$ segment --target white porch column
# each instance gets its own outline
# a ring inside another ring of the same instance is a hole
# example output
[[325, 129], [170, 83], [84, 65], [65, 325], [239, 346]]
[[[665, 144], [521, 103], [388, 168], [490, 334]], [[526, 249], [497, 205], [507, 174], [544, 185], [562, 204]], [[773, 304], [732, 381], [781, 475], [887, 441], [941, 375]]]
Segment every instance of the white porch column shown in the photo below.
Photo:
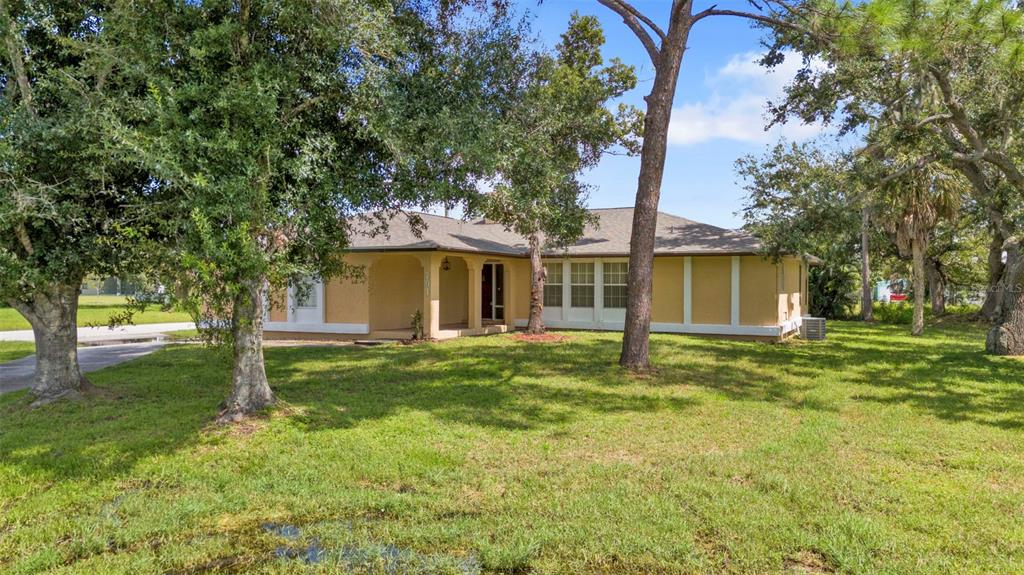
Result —
[[424, 337], [435, 338], [439, 336], [440, 328], [439, 320], [440, 316], [439, 286], [440, 280], [440, 262], [441, 258], [436, 252], [419, 256], [422, 264], [424, 276], [423, 293], [423, 303], [422, 308]]
[[686, 326], [692, 324], [692, 257], [687, 255], [684, 259], [683, 296], [683, 322]]
[[594, 260], [594, 298], [593, 321], [599, 323], [603, 322], [603, 260]]
[[740, 266], [741, 260], [740, 256], [732, 256], [731, 267], [731, 325], [736, 326], [740, 325], [740, 279], [741, 270]]
[[563, 276], [562, 292], [563, 298], [561, 309], [561, 319], [564, 323], [569, 321], [569, 314], [571, 303], [571, 265], [569, 259], [564, 259], [560, 262], [563, 272]]
[[482, 291], [482, 263], [474, 259], [465, 258], [467, 267], [468, 283], [468, 329], [479, 329], [482, 325], [482, 304], [481, 299]]

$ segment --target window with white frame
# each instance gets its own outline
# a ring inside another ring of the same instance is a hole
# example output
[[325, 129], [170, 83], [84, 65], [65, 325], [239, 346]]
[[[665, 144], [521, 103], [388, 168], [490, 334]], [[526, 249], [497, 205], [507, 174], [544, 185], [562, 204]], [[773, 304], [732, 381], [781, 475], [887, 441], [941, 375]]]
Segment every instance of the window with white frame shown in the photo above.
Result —
[[561, 262], [554, 262], [544, 265], [547, 272], [547, 277], [544, 288], [544, 305], [548, 307], [561, 307], [563, 304], [563, 270]]
[[628, 262], [608, 262], [603, 265], [603, 308], [625, 308], [627, 300], [627, 288], [628, 266]]
[[593, 263], [571, 263], [571, 306], [578, 308], [590, 308], [594, 307], [594, 286], [595, 276]]

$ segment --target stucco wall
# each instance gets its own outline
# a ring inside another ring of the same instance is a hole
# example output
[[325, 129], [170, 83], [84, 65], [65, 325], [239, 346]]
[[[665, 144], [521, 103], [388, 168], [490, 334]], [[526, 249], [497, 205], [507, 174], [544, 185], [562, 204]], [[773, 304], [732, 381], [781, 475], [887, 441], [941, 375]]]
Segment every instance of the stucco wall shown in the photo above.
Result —
[[692, 321], [697, 324], [712, 324], [727, 325], [731, 323], [731, 256], [694, 256], [692, 260], [692, 281], [693, 287], [692, 310]]
[[740, 325], [765, 326], [776, 325], [778, 321], [776, 306], [777, 272], [776, 266], [771, 260], [756, 256], [742, 256], [741, 260], [740, 283]]
[[799, 257], [784, 257], [779, 266], [779, 275], [778, 314], [779, 322], [786, 322], [799, 316], [802, 312], [802, 304], [800, 294], [802, 290], [801, 271], [802, 264]]
[[424, 279], [422, 266], [417, 258], [405, 255], [389, 255], [382, 256], [374, 262], [370, 269], [369, 282], [369, 322], [371, 330], [403, 329], [411, 326], [411, 315], [422, 307]]
[[[528, 260], [505, 260], [506, 272], [511, 269], [512, 273], [512, 284], [506, 288], [507, 305], [506, 313], [511, 314], [505, 317], [527, 320], [529, 316], [530, 278], [530, 265]], [[508, 289], [512, 290], [511, 297], [508, 297]]]
[[652, 321], [660, 323], [684, 323], [684, 257], [658, 257], [654, 259], [653, 278], [652, 311]]
[[440, 280], [440, 325], [463, 323], [468, 321], [468, 269], [464, 260], [456, 256], [448, 256], [450, 267], [448, 271], [441, 270], [439, 274]]

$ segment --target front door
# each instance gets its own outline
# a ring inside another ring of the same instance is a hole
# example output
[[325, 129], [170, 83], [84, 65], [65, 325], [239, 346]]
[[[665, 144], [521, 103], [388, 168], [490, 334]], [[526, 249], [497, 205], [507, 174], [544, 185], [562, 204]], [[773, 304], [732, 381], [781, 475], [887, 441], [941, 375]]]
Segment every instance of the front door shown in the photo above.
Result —
[[481, 286], [481, 317], [485, 320], [495, 321], [504, 319], [504, 307], [503, 303], [504, 297], [503, 264], [483, 264]]
[[310, 281], [310, 283], [302, 287], [294, 286], [289, 289], [290, 295], [290, 315], [292, 323], [317, 324], [323, 323], [323, 283], [318, 281]]

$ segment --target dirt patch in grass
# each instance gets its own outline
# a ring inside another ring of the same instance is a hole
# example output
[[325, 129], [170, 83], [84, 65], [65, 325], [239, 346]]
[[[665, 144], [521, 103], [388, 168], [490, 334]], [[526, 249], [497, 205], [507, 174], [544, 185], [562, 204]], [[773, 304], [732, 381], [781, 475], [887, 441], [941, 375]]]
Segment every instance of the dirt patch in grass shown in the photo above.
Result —
[[823, 555], [815, 551], [809, 550], [803, 550], [784, 559], [784, 567], [787, 573], [810, 574], [818, 575], [835, 573], [834, 569], [829, 566], [827, 561]]
[[551, 333], [535, 334], [521, 333], [513, 334], [513, 338], [517, 341], [531, 343], [559, 343], [571, 341], [570, 337], [564, 335]]

